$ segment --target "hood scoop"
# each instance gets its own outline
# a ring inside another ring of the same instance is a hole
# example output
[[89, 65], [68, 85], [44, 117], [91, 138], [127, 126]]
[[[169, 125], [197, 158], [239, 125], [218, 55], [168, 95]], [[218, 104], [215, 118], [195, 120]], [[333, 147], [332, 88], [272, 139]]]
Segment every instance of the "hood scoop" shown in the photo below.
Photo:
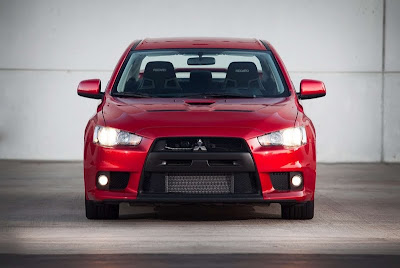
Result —
[[210, 105], [215, 103], [215, 101], [209, 100], [185, 100], [185, 103], [189, 105], [204, 106]]

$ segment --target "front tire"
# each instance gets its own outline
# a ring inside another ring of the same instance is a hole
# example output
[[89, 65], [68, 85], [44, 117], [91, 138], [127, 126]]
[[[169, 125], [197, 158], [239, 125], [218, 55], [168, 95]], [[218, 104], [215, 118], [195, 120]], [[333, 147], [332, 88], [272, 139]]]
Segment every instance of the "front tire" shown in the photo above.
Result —
[[86, 215], [87, 219], [117, 219], [119, 216], [119, 205], [117, 204], [107, 204], [97, 203], [93, 201], [89, 200], [85, 200], [85, 205]]
[[299, 204], [281, 204], [281, 210], [282, 218], [284, 219], [303, 220], [312, 219], [314, 216], [314, 200]]

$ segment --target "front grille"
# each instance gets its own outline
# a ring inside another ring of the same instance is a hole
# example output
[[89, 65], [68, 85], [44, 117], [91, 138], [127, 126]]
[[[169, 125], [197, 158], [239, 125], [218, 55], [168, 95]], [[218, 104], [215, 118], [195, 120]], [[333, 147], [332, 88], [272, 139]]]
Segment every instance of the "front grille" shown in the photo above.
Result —
[[233, 174], [218, 174], [196, 173], [172, 173], [165, 176], [165, 192], [168, 193], [198, 194], [227, 194], [235, 192], [233, 186], [234, 184], [234, 178]]
[[253, 159], [249, 148], [245, 140], [240, 138], [206, 137], [170, 137], [166, 138], [160, 138], [155, 141], [148, 155], [145, 163], [139, 190], [139, 198], [143, 197], [160, 198], [189, 198], [193, 197], [200, 198], [206, 197], [215, 198], [244, 198], [249, 195], [257, 196], [261, 196], [261, 189]]
[[156, 173], [146, 172], [142, 184], [141, 193], [148, 194], [211, 194], [253, 194], [258, 193], [258, 185], [256, 181], [256, 177], [254, 173], [191, 173]]
[[244, 140], [239, 138], [231, 138], [209, 137], [175, 137], [171, 138], [164, 138], [158, 139], [155, 143], [153, 147], [153, 152], [248, 152], [249, 150]]

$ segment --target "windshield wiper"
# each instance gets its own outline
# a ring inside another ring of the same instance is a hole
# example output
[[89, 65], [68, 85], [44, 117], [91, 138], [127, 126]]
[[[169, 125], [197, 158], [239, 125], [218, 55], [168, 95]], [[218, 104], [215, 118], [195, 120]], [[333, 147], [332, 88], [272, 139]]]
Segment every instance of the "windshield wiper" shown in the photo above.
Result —
[[256, 98], [255, 94], [251, 96], [247, 95], [236, 94], [222, 93], [200, 93], [198, 94], [191, 94], [179, 96], [180, 97], [185, 97], [183, 98], [192, 97], [217, 98]]
[[153, 96], [146, 94], [139, 94], [128, 92], [116, 92], [112, 94], [112, 96], [117, 97], [127, 97], [144, 98], [152, 98]]

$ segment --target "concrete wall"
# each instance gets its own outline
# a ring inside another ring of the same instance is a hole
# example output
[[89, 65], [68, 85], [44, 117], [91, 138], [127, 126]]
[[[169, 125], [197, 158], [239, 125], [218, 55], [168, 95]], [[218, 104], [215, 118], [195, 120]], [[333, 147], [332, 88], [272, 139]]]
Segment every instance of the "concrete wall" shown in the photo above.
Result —
[[0, 35], [1, 39], [0, 60], [0, 158], [35, 159], [82, 159], [83, 131], [88, 118], [94, 113], [98, 101], [80, 98], [76, 94], [76, 86], [80, 80], [88, 78], [101, 78], [104, 86], [116, 62], [127, 45], [134, 39], [146, 37], [173, 36], [216, 36], [255, 37], [267, 39], [277, 48], [286, 64], [296, 85], [304, 78], [322, 79], [326, 84], [328, 92], [326, 98], [303, 101], [307, 114], [314, 120], [318, 135], [318, 160], [322, 162], [377, 161], [400, 162], [400, 109], [397, 101], [400, 96], [400, 48], [399, 26], [400, 0], [359, 0], [323, 1], [319, 0], [225, 1], [82, 1], [70, 0], [10, 1], [0, 0]]
[[383, 82], [384, 86], [383, 95], [383, 111], [384, 115], [383, 126], [383, 139], [384, 143], [383, 148], [383, 157], [385, 162], [400, 162], [400, 81], [400, 0], [387, 0], [386, 7], [386, 30], [384, 64], [384, 78]]

